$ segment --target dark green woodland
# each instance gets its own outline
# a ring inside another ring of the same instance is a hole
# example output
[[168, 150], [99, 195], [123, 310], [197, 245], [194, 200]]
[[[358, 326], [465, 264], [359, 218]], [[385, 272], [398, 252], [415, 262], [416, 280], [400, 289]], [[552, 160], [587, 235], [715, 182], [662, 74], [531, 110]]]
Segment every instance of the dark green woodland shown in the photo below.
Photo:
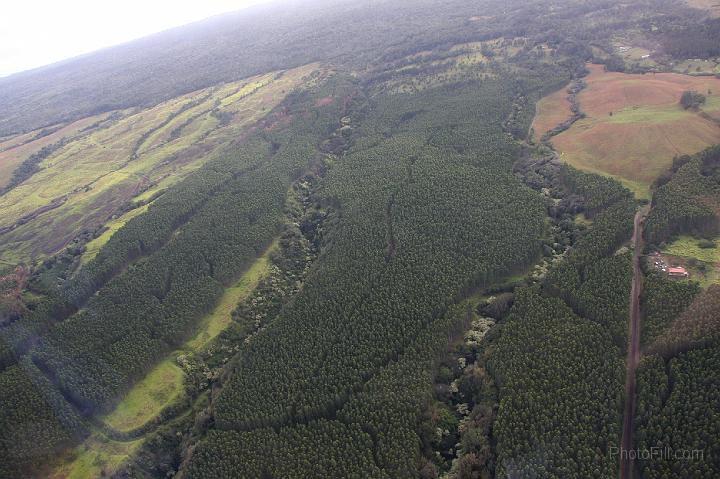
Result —
[[[161, 158], [164, 166], [178, 166], [156, 183], [146, 182], [96, 229], [88, 228], [50, 254], [0, 267], [0, 479], [53, 477], [167, 478], [366, 479], [610, 478], [619, 476], [623, 417], [633, 274], [633, 218], [646, 202], [643, 255], [662, 250], [681, 236], [691, 236], [712, 251], [719, 232], [720, 176], [718, 146], [679, 158], [653, 185], [650, 201], [640, 201], [618, 180], [566, 166], [547, 140], [534, 138], [531, 127], [538, 101], [587, 75], [586, 63], [603, 63], [608, 70], [641, 73], [642, 67], [625, 63], [613, 44], [619, 36], [658, 46], [660, 67], [692, 57], [717, 57], [718, 20], [675, 0], [643, 0], [626, 4], [606, 0], [349, 2], [319, 0], [256, 6], [40, 69], [0, 78], [0, 146], [16, 141], [29, 145], [80, 119], [109, 114], [72, 138], [58, 140], [22, 158], [0, 190], [7, 199], [51, 167], [67, 145], [88, 133], [207, 87], [209, 94], [182, 104], [154, 128], [133, 138], [128, 163], [142, 157], [143, 145], [171, 143], [192, 135], [202, 114], [218, 129], [197, 137], [198, 163], [183, 163], [183, 152]], [[641, 307], [641, 359], [637, 374], [634, 446], [702, 450], [701, 460], [639, 460], [632, 466], [640, 479], [720, 477], [719, 286], [671, 278], [643, 259]], [[210, 134], [234, 123], [240, 113], [220, 99], [196, 116], [195, 109], [229, 83], [272, 72], [274, 83], [304, 65], [309, 73], [260, 114], [220, 140]], [[147, 421], [125, 430], [108, 422], [155, 369], [168, 362], [180, 370], [179, 391]], [[231, 306], [222, 328], [202, 347], [189, 347], [229, 292], [255, 271], [261, 257], [264, 267], [249, 292]], [[13, 247], [8, 233], [29, 224], [39, 227], [71, 194], [0, 231], [0, 244]], [[210, 154], [201, 148], [208, 136], [221, 145]], [[182, 178], [164, 187], [163, 179], [182, 172]]]

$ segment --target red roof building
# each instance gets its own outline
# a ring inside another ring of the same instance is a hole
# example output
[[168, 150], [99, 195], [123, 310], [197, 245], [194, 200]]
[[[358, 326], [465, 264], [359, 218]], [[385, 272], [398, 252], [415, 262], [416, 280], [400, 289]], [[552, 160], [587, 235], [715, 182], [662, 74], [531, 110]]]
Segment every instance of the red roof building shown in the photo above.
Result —
[[688, 274], [687, 270], [683, 267], [669, 267], [667, 271], [667, 272], [669, 276], [682, 277], [688, 277], [689, 274]]

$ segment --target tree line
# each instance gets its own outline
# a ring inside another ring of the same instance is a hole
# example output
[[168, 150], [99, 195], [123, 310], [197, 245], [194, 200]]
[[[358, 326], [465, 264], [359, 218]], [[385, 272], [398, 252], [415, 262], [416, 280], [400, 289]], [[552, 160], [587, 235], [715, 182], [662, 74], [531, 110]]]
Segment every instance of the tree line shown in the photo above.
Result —
[[516, 290], [514, 303], [509, 315], [498, 324], [500, 337], [489, 354], [488, 367], [497, 382], [499, 394], [497, 416], [492, 427], [492, 436], [497, 442], [495, 476], [567, 478], [616, 477], [618, 464], [617, 458], [610, 454], [610, 447], [620, 443], [624, 365], [622, 354], [626, 343], [630, 285], [632, 275], [630, 254], [617, 254], [618, 248], [630, 237], [635, 206], [631, 193], [614, 180], [577, 171], [567, 166], [541, 162], [534, 168], [523, 167], [525, 177], [538, 186], [549, 188], [553, 197], [561, 200], [548, 205], [552, 214], [570, 221], [579, 213], [593, 219], [592, 223], [574, 237], [562, 258], [554, 262], [541, 284]]
[[[0, 331], [8, 352], [2, 356], [8, 371], [15, 371], [17, 360], [37, 365], [52, 382], [58, 398], [66, 398], [83, 414], [95, 415], [110, 409], [145, 372], [192, 333], [198, 319], [212, 309], [226, 285], [234, 281], [277, 235], [284, 220], [285, 197], [290, 186], [303, 172], [323, 162], [315, 146], [338, 121], [343, 106], [340, 100], [318, 108], [316, 101], [331, 94], [343, 98], [351, 92], [354, 80], [339, 74], [281, 105], [285, 115], [297, 120], [276, 128], [263, 128], [241, 145], [230, 145], [224, 155], [210, 162], [164, 194], [143, 214], [128, 222], [64, 288], [44, 300], [29, 314]], [[10, 466], [20, 467], [45, 453], [31, 447], [28, 440], [25, 455], [13, 457]], [[7, 400], [14, 405], [22, 403], [26, 389], [8, 389]], [[16, 428], [2, 429], [2, 440], [20, 440]], [[65, 433], [65, 438], [56, 442], [66, 444], [70, 433]], [[14, 373], [11, 378], [21, 381], [22, 375]]]
[[214, 405], [215, 432], [199, 444], [188, 469], [190, 477], [217, 477], [230, 466], [237, 477], [252, 477], [264, 467], [288, 477], [309, 473], [305, 466], [290, 459], [248, 459], [248, 466], [234, 465], [214, 451], [250, 451], [255, 438], [271, 427], [282, 442], [285, 434], [299, 437], [295, 450], [317, 443], [308, 427], [329, 421], [345, 432], [341, 444], [353, 441], [352, 430], [365, 432], [372, 452], [379, 471], [363, 470], [364, 464], [337, 443], [323, 451], [333, 462], [333, 469], [323, 469], [335, 477], [416, 477], [419, 457], [417, 422], [423, 400], [428, 397], [433, 354], [446, 340], [449, 321], [445, 312], [470, 286], [489, 283], [538, 258], [545, 210], [537, 194], [523, 186], [509, 171], [518, 149], [502, 127], [502, 120], [510, 116], [516, 92], [512, 80], [439, 85], [413, 94], [393, 95], [378, 93], [352, 111], [350, 117], [355, 136], [351, 147], [331, 168], [318, 189], [319, 202], [335, 207], [338, 216], [325, 236], [324, 247], [296, 298], [249, 345], [241, 350], [233, 372]]

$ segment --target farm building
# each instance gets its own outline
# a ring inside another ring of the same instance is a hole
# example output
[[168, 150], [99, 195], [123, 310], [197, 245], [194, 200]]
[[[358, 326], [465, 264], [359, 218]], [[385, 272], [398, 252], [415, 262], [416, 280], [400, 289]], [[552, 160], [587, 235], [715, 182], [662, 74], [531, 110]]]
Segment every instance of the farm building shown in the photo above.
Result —
[[672, 277], [688, 277], [689, 274], [688, 274], [687, 270], [683, 267], [670, 267], [667, 271], [668, 275]]

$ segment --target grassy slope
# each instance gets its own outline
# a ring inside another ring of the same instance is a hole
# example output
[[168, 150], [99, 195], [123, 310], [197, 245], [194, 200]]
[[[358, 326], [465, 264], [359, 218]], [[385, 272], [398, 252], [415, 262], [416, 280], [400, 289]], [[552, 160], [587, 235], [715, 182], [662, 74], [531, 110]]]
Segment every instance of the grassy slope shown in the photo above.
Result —
[[705, 104], [701, 107], [702, 111], [706, 113], [713, 118], [718, 121], [720, 121], [720, 94], [707, 97]]
[[681, 61], [675, 64], [672, 69], [675, 72], [693, 75], [694, 74], [709, 74], [720, 73], [720, 65], [713, 59], [690, 59]]
[[64, 459], [64, 463], [47, 476], [51, 479], [86, 479], [104, 477], [108, 471], [114, 470], [122, 464], [126, 458], [134, 452], [142, 443], [142, 439], [126, 442], [121, 442], [108, 440], [98, 432], [94, 432], [83, 444], [72, 451]]
[[[278, 245], [275, 241], [250, 267], [234, 285], [226, 289], [216, 308], [201, 321], [197, 333], [185, 343], [182, 348], [172, 353], [155, 367], [140, 381], [134, 386], [112, 412], [100, 419], [108, 426], [119, 431], [129, 431], [139, 427], [158, 415], [163, 409], [171, 404], [183, 393], [184, 372], [176, 363], [177, 356], [190, 352], [198, 351], [205, 347], [230, 324], [232, 312], [240, 301], [246, 298], [269, 272], [269, 258]], [[102, 471], [111, 472], [123, 463], [142, 442], [142, 438], [137, 440], [124, 442], [107, 439], [100, 431], [94, 431], [88, 439], [74, 450], [56, 470], [54, 477], [64, 477], [78, 479], [99, 477]]]
[[[433, 52], [425, 51], [406, 56], [401, 60], [408, 63], [394, 70], [395, 76], [383, 83], [383, 88], [396, 93], [411, 93], [452, 81], [457, 81], [461, 79], [467, 79], [469, 70], [482, 64], [487, 64], [491, 59], [483, 55], [481, 51], [483, 47], [492, 49], [496, 60], [507, 59], [509, 55], [516, 54], [519, 48], [510, 46], [504, 46], [501, 39], [482, 42], [471, 42], [455, 44], [450, 50], [453, 56], [439, 60], [426, 61], [425, 58]], [[418, 74], [416, 68], [420, 66], [423, 68], [443, 66], [439, 71], [426, 74]], [[490, 76], [493, 74], [485, 72], [482, 76]]]
[[720, 262], [720, 250], [717, 246], [713, 248], [700, 248], [698, 244], [698, 240], [690, 236], [685, 235], [681, 236], [675, 241], [667, 246], [667, 248], [662, 252], [675, 256], [680, 256], [690, 258], [695, 258], [699, 261], [710, 263], [715, 263]]
[[141, 426], [154, 417], [166, 406], [172, 402], [182, 391], [182, 370], [177, 366], [175, 359], [178, 355], [198, 351], [206, 346], [232, 322], [231, 313], [239, 303], [250, 294], [269, 271], [269, 256], [277, 247], [276, 241], [258, 258], [233, 286], [227, 288], [214, 310], [200, 321], [197, 333], [184, 344], [182, 348], [170, 354], [166, 360], [160, 363], [135, 385], [113, 411], [101, 419], [109, 426], [122, 431], [127, 431]]
[[84, 264], [93, 259], [101, 248], [110, 238], [118, 230], [131, 219], [147, 211], [149, 204], [147, 204], [129, 211], [119, 217], [112, 219], [108, 222], [105, 225], [106, 230], [99, 236], [86, 244], [86, 249], [81, 258], [81, 263]]
[[[12, 263], [26, 262], [58, 251], [84, 229], [92, 230], [102, 225], [127, 201], [146, 197], [172, 184], [199, 167], [228, 142], [240, 138], [244, 131], [276, 105], [309, 74], [317, 69], [317, 65], [309, 65], [284, 72], [282, 76], [272, 73], [191, 93], [143, 111], [124, 111], [121, 119], [88, 132], [59, 150], [42, 162], [40, 171], [0, 198], [0, 227], [11, 225], [20, 218], [60, 198], [67, 198], [62, 206], [45, 213], [0, 237], [0, 260]], [[225, 124], [210, 113], [218, 101], [221, 110], [230, 116]]]
[[[705, 93], [712, 91], [703, 110], [713, 116], [720, 108], [720, 80], [712, 77], [693, 77], [675, 74], [638, 75], [604, 72], [601, 66], [590, 65], [591, 73], [586, 80], [589, 86], [579, 94], [579, 103], [588, 117], [577, 122], [568, 130], [554, 137], [551, 141], [565, 161], [583, 170], [616, 177], [642, 198], [649, 198], [649, 185], [670, 165], [674, 155], [694, 153], [720, 141], [720, 129], [715, 123], [679, 106], [679, 98], [683, 91], [692, 89]], [[540, 101], [535, 124], [546, 124], [566, 108], [563, 97], [553, 94]]]
[[531, 127], [534, 133], [534, 137], [537, 139], [541, 138], [545, 133], [571, 117], [570, 103], [567, 99], [568, 94], [565, 87], [539, 100], [536, 105], [536, 115]]
[[185, 349], [192, 351], [198, 351], [207, 345], [225, 329], [229, 326], [232, 319], [231, 314], [239, 302], [245, 299], [255, 288], [258, 284], [269, 273], [269, 255], [278, 248], [277, 240], [253, 263], [236, 284], [226, 289], [216, 308], [200, 322], [199, 331], [185, 345]]
[[101, 114], [79, 120], [70, 124], [66, 125], [54, 132], [37, 138], [41, 131], [35, 131], [22, 135], [18, 135], [0, 143], [0, 188], [6, 186], [9, 182], [15, 169], [27, 158], [40, 150], [44, 147], [54, 144], [64, 138], [73, 137], [80, 134], [82, 130], [108, 117], [108, 114]]
[[689, 271], [691, 280], [700, 282], [701, 287], [705, 288], [713, 284], [720, 284], [720, 249], [716, 244], [716, 248], [700, 248], [697, 239], [687, 235], [683, 235], [663, 249], [662, 253], [673, 259], [676, 263], [684, 265]]
[[182, 389], [184, 375], [182, 370], [176, 363], [174, 357], [169, 357], [159, 363], [141, 380], [134, 386], [112, 412], [102, 419], [108, 426], [120, 431], [129, 431], [141, 426], [154, 417], [164, 408], [171, 404], [178, 396]]

